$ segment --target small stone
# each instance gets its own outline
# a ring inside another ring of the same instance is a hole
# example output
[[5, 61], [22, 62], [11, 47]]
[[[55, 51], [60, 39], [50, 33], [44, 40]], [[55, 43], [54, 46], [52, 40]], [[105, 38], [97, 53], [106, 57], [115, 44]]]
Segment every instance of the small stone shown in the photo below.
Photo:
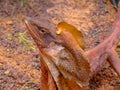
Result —
[[5, 23], [8, 25], [12, 25], [14, 23], [12, 22], [14, 21], [10, 20]]
[[7, 70], [3, 73], [8, 74], [9, 74], [9, 71]]
[[114, 74], [117, 78], [118, 76], [118, 75], [115, 71]]
[[4, 65], [0, 63], [0, 66]]
[[7, 52], [11, 51], [9, 50], [11, 49], [6, 49]]

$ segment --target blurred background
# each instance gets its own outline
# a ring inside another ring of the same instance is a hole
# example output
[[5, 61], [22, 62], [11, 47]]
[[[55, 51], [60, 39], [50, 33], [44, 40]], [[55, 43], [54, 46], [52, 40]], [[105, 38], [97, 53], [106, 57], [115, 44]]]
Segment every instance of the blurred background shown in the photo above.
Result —
[[[0, 0], [0, 90], [40, 90], [40, 67], [39, 62], [40, 60], [39, 51], [31, 37], [28, 32], [26, 28], [23, 20], [27, 17], [31, 17], [40, 19], [41, 21], [41, 18], [46, 20], [48, 21], [42, 21], [40, 22], [46, 23], [50, 21], [52, 23], [56, 25], [57, 24], [61, 21], [65, 21], [75, 26], [76, 27], [83, 33], [86, 44], [86, 50], [90, 49], [90, 48], [94, 47], [104, 40], [112, 31], [111, 30], [111, 26], [114, 21], [115, 16], [117, 11], [115, 7], [111, 4], [109, 0]], [[100, 72], [90, 80], [90, 85], [88, 86], [88, 90], [119, 90], [120, 88], [120, 80], [117, 75], [108, 63], [106, 63], [103, 68], [101, 72]]]

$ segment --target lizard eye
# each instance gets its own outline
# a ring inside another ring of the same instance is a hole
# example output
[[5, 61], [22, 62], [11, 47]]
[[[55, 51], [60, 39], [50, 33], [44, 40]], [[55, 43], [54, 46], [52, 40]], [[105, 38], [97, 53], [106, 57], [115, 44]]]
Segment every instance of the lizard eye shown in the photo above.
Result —
[[43, 29], [39, 30], [43, 33], [45, 33], [45, 30]]
[[48, 32], [48, 30], [47, 29], [42, 27], [42, 28], [39, 29], [40, 33], [44, 34]]
[[34, 28], [40, 32], [42, 34], [48, 33], [48, 29], [43, 27], [38, 26], [34, 24], [33, 23]]

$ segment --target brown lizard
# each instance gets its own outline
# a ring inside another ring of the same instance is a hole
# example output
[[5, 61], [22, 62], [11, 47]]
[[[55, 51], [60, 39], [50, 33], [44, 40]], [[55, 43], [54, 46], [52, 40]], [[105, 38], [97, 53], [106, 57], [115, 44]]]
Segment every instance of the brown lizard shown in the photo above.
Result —
[[[44, 28], [44, 26], [37, 23], [36, 20], [30, 19], [25, 20], [26, 25], [29, 31], [29, 32], [35, 41], [40, 51], [41, 61], [41, 80], [41, 90], [49, 90], [47, 89], [51, 88], [51, 90], [57, 90], [55, 89], [64, 90], [83, 90], [82, 87], [88, 85], [90, 77], [90, 67], [89, 65], [87, 56], [85, 56], [84, 51], [80, 48], [79, 50], [76, 48], [80, 46], [77, 43], [73, 50], [66, 47], [68, 47], [68, 46], [61, 44], [64, 42], [61, 40], [56, 36], [55, 36], [52, 34], [50, 29]], [[46, 72], [49, 76], [49, 77], [47, 76], [46, 77]], [[43, 87], [46, 85], [48, 85], [48, 87]], [[74, 43], [74, 39], [73, 37], [73, 41]], [[50, 76], [50, 79], [51, 80], [47, 80], [49, 79]], [[51, 82], [51, 83], [48, 82], [52, 81]], [[50, 85], [47, 84], [49, 83]], [[44, 73], [45, 75], [43, 75]], [[78, 53], [80, 54], [77, 54]]]
[[[59, 35], [63, 35], [64, 36], [60, 36], [54, 35], [52, 34], [50, 29], [45, 28], [45, 26], [36, 22], [36, 21], [32, 19], [28, 19], [24, 22], [26, 22], [26, 25], [31, 35], [37, 44], [39, 48], [41, 57], [41, 82], [42, 82], [40, 86], [41, 86], [41, 90], [49, 90], [47, 89], [56, 90], [56, 89], [63, 90], [83, 90], [82, 86], [87, 85], [90, 78], [90, 73], [94, 74], [95, 73], [100, 69], [102, 68], [104, 62], [108, 59], [111, 64], [119, 75], [120, 75], [120, 70], [119, 68], [120, 64], [120, 60], [117, 54], [114, 49], [115, 49], [120, 38], [120, 7], [119, 7], [116, 19], [112, 27], [113, 31], [109, 37], [104, 40], [104, 41], [94, 48], [89, 50], [85, 52], [83, 51], [77, 41], [78, 38], [74, 37], [69, 30], [63, 30], [62, 34], [60, 32]], [[72, 42], [69, 41], [72, 40]], [[48, 85], [47, 86], [47, 87], [44, 86]], [[90, 71], [91, 69], [91, 73]]]

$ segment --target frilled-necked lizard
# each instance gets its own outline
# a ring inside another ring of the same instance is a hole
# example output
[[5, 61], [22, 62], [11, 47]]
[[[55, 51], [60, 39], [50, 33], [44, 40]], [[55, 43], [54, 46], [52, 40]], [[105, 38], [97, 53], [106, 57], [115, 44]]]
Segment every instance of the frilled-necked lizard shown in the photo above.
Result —
[[[30, 33], [37, 45], [40, 51], [41, 61], [40, 59], [41, 69], [41, 76], [40, 81], [41, 79], [41, 86], [40, 84], [41, 90], [83, 90], [85, 89], [84, 85], [85, 86], [89, 84], [89, 80], [92, 76], [94, 74], [99, 70], [102, 68], [103, 64], [106, 60], [108, 60], [118, 74], [119, 76], [120, 74], [120, 70], [119, 68], [120, 64], [120, 60], [115, 50], [120, 38], [120, 3], [119, 5], [118, 12], [116, 18], [115, 22], [114, 22], [112, 27], [113, 31], [110, 36], [97, 46], [87, 51], [84, 51], [85, 44], [84, 43], [83, 37], [81, 32], [80, 32], [73, 26], [64, 22], [59, 23], [56, 27], [57, 28], [50, 28], [52, 27], [47, 28], [46, 25], [40, 22], [30, 18], [25, 19], [25, 23]], [[55, 30], [50, 30], [53, 29]]]

